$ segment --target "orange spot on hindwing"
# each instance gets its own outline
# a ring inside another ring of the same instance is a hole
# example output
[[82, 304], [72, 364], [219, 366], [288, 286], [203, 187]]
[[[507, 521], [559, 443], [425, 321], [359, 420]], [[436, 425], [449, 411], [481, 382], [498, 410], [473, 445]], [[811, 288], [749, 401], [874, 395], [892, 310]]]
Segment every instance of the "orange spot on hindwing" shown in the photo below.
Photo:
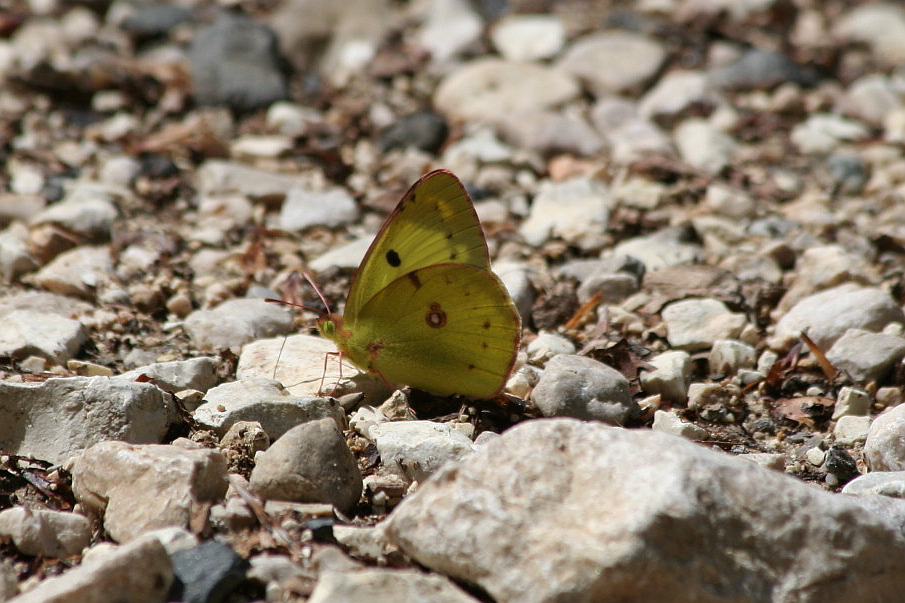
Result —
[[430, 304], [429, 309], [425, 316], [426, 323], [433, 328], [441, 328], [445, 326], [447, 322], [447, 315], [439, 303], [435, 302]]

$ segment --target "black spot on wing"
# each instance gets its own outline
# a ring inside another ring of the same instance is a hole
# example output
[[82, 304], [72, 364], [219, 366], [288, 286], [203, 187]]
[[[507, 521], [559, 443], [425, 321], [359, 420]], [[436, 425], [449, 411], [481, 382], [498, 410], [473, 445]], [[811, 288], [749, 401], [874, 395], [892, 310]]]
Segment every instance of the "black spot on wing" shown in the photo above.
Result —
[[406, 276], [414, 286], [416, 290], [421, 288], [422, 284], [421, 280], [418, 276], [417, 271], [413, 271], [406, 274]]
[[387, 251], [385, 256], [387, 261], [390, 266], [395, 267], [399, 267], [401, 264], [401, 259], [397, 252], [391, 249], [392, 250]]

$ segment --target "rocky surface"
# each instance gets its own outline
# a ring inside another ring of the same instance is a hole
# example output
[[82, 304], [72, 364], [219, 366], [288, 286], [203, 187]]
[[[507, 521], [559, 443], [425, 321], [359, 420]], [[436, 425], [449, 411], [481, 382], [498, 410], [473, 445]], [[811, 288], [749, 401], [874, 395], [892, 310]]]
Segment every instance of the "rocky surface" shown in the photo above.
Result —
[[[771, 602], [898, 601], [905, 590], [905, 447], [905, 8], [889, 1], [632, 1], [619, 3], [434, 0], [398, 4], [387, 0], [157, 3], [15, 0], [0, 12], [0, 513], [0, 601], [455, 601], [655, 601]], [[409, 389], [389, 391], [382, 380], [336, 360], [334, 345], [309, 328], [326, 303], [340, 312], [354, 272], [385, 217], [413, 180], [434, 167], [453, 170], [473, 195], [494, 266], [522, 316], [522, 342], [503, 396], [493, 400], [442, 399]], [[294, 313], [267, 297], [307, 306]], [[319, 283], [322, 300], [300, 273]]]

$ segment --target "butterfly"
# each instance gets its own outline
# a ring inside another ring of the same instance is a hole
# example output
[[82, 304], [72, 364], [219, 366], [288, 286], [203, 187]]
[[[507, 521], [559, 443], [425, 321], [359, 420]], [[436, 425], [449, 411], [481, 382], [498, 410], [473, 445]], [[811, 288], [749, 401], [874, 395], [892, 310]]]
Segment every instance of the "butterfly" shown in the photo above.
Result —
[[316, 323], [321, 334], [336, 343], [341, 357], [391, 383], [404, 384], [441, 396], [456, 394], [472, 398], [492, 398], [501, 392], [514, 364], [520, 340], [521, 318], [502, 281], [491, 271], [487, 244], [473, 204], [461, 181], [448, 170], [436, 170], [425, 175], [412, 185], [382, 226], [365, 255], [349, 289], [343, 316], [333, 313], [322, 315]]

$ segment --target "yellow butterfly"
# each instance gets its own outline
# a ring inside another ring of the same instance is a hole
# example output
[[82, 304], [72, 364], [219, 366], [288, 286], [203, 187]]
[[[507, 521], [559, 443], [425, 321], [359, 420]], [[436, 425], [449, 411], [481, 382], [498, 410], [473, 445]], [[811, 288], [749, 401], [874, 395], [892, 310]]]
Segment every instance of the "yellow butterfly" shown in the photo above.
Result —
[[438, 170], [426, 174], [411, 187], [382, 226], [366, 254], [350, 287], [343, 316], [328, 314], [320, 317], [317, 324], [321, 334], [337, 343], [341, 355], [359, 367], [380, 376], [386, 383], [395, 382], [443, 396], [457, 394], [473, 398], [490, 398], [500, 393], [514, 364], [520, 337], [520, 316], [503, 283], [490, 271], [489, 252], [474, 206], [462, 183], [450, 171]]

